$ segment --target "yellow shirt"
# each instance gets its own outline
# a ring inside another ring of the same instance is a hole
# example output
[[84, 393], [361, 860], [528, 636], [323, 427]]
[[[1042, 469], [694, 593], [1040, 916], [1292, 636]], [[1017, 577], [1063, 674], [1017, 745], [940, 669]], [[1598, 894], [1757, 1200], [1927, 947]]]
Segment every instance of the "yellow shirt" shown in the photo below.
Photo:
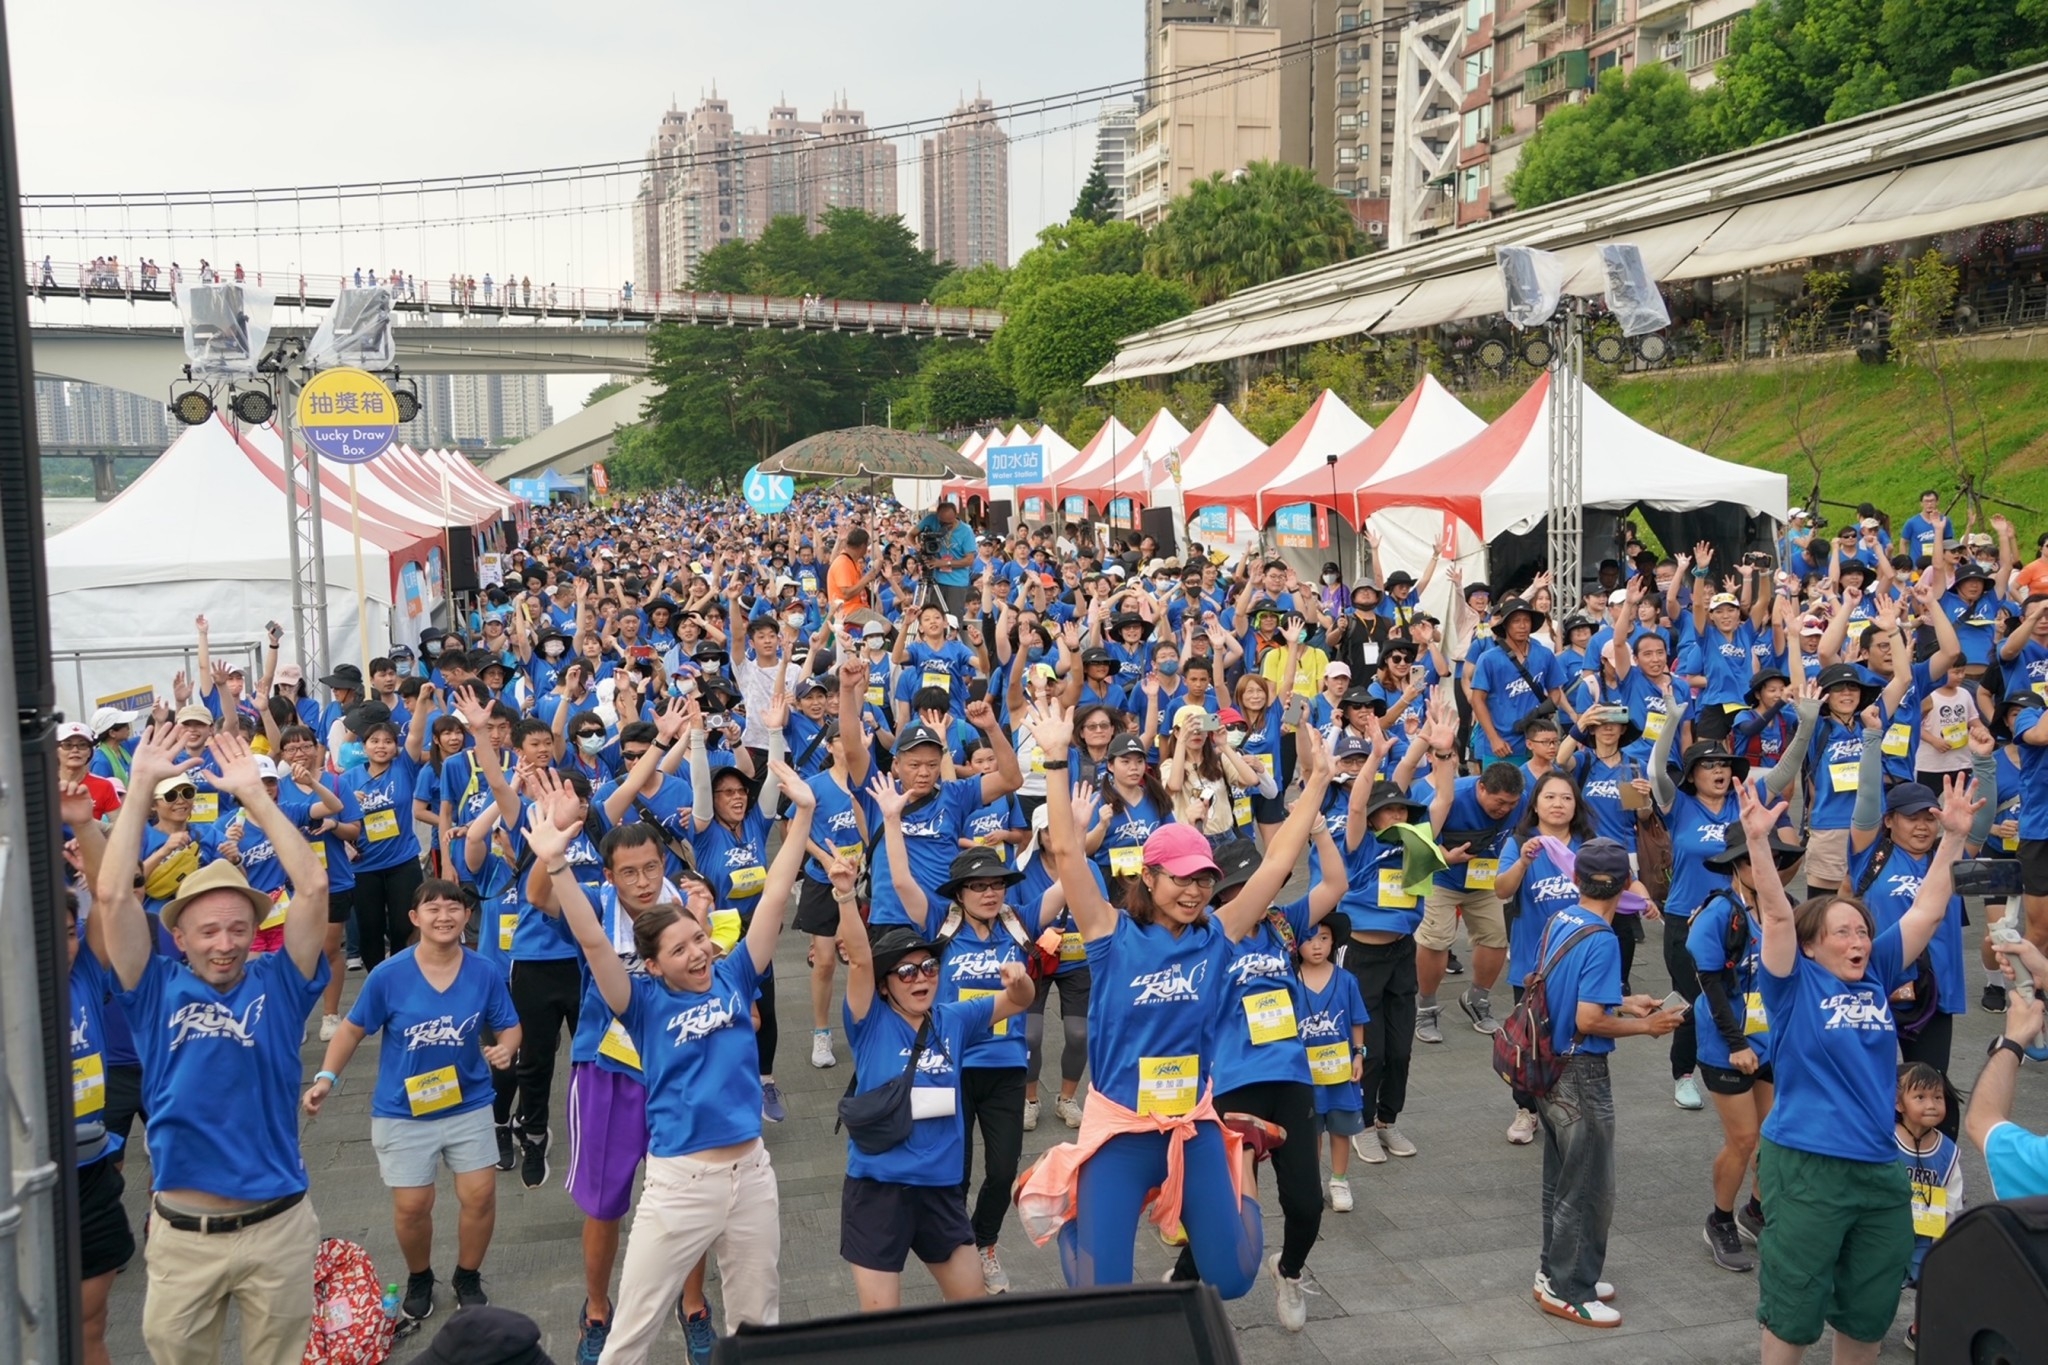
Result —
[[[1329, 662], [1329, 656], [1320, 647], [1304, 646], [1298, 661], [1294, 686], [1294, 693], [1311, 699], [1320, 693], [1324, 674]], [[1285, 674], [1287, 659], [1287, 645], [1281, 644], [1267, 651], [1260, 664], [1260, 673], [1272, 683], [1276, 691]]]

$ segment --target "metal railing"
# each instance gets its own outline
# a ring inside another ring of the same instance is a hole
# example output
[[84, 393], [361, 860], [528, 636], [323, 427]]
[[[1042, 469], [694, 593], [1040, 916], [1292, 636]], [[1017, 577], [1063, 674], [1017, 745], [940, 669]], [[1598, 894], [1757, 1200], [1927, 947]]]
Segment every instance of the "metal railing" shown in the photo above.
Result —
[[[185, 672], [196, 697], [210, 681], [197, 677], [197, 643], [159, 646], [113, 646], [51, 650], [52, 672], [58, 682], [59, 702], [66, 719], [86, 722], [98, 705], [95, 697], [119, 694], [115, 689], [151, 683], [168, 702], [174, 675]], [[243, 668], [247, 695], [253, 696], [262, 677], [264, 641], [237, 640], [209, 643], [210, 659]], [[132, 683], [108, 685], [110, 679], [132, 679]]]

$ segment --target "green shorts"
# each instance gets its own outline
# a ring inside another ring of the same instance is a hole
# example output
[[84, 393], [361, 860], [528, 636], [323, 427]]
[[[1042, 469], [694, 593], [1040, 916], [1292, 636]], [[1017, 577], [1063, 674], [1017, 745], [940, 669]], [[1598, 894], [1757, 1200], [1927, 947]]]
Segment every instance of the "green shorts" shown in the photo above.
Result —
[[1910, 1186], [1902, 1164], [1862, 1162], [1786, 1148], [1765, 1139], [1760, 1144], [1758, 1177], [1768, 1215], [1760, 1242], [1758, 1321], [1785, 1343], [1803, 1347], [1819, 1340], [1824, 1324], [1859, 1342], [1881, 1341], [1893, 1324], [1914, 1245]]

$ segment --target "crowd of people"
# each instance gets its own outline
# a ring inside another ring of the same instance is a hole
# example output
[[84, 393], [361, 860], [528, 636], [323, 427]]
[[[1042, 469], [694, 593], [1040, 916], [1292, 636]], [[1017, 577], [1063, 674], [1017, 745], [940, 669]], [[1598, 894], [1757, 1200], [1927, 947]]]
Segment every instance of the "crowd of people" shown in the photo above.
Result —
[[[308, 1334], [318, 1229], [296, 1120], [320, 1112], [372, 1038], [370, 1131], [405, 1266], [402, 1313], [481, 1306], [500, 1171], [537, 1190], [561, 1178], [583, 1219], [579, 1361], [642, 1362], [672, 1315], [698, 1362], [716, 1341], [704, 1276], [717, 1256], [726, 1330], [779, 1317], [778, 1185], [763, 1126], [783, 1122], [781, 1004], [809, 1025], [799, 1065], [850, 1068], [839, 1247], [864, 1311], [895, 1306], [913, 1253], [949, 1300], [1004, 1293], [1010, 1218], [1080, 1286], [1130, 1282], [1140, 1223], [1181, 1254], [1170, 1275], [1238, 1298], [1269, 1278], [1282, 1327], [1299, 1332], [1322, 1219], [1353, 1210], [1352, 1170], [1419, 1154], [1401, 1127], [1416, 1059], [1458, 1021], [1485, 1036], [1521, 1026], [1555, 1071], [1501, 1096], [1507, 1143], [1542, 1145], [1537, 1309], [1595, 1329], [1622, 1321], [1605, 1258], [1618, 1158], [1608, 1059], [1619, 1037], [1665, 1038], [1675, 1105], [1718, 1116], [1719, 1151], [1700, 1150], [1703, 1264], [1757, 1275], [1764, 1361], [1792, 1362], [1831, 1325], [1837, 1361], [1872, 1360], [1924, 1253], [1962, 1207], [1953, 1027], [1972, 1002], [2007, 1019], [1968, 1117], [2000, 1195], [2048, 1192], [2048, 1150], [2007, 1118], [2014, 1066], [2039, 1047], [2048, 957], [2048, 534], [2024, 563], [2010, 523], [1959, 535], [1934, 492], [1896, 533], [1878, 512], [1825, 540], [1796, 509], [1780, 556], [1703, 543], [1666, 556], [1635, 541], [1578, 594], [1540, 574], [1508, 593], [1435, 560], [1304, 583], [1284, 559], [1173, 548], [1087, 523], [978, 535], [951, 502], [919, 515], [872, 497], [808, 492], [776, 516], [682, 489], [613, 507], [539, 509], [504, 583], [413, 643], [311, 678], [272, 641], [260, 678], [208, 654], [144, 715], [105, 709], [58, 736], [74, 933], [73, 1040], [88, 1338], [102, 1361], [107, 1289], [136, 1246], [121, 1204], [123, 1151], [142, 1119], [152, 1185], [143, 1335], [157, 1362], [215, 1361], [232, 1301], [247, 1361], [297, 1361]], [[1055, 995], [1060, 1144], [1024, 1168]], [[453, 1273], [434, 1271], [436, 1186], [446, 1166], [457, 1204]], [[808, 939], [808, 974], [784, 992], [774, 950], [786, 929]], [[1974, 966], [1964, 948], [1966, 893], [1991, 925]], [[1650, 931], [1672, 994], [1637, 990]], [[1261, 1166], [1280, 1212], [1280, 1246], [1264, 1245]], [[308, 1084], [299, 1053], [316, 1013], [323, 1056]], [[1441, 572], [1449, 608], [1423, 605]]]

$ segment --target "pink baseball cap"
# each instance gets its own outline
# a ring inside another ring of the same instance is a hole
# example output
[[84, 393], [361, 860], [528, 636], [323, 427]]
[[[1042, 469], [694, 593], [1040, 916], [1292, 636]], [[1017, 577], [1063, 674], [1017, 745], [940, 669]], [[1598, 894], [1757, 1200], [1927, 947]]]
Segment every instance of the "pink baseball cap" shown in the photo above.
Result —
[[1203, 871], [1218, 873], [1219, 869], [1206, 836], [1191, 826], [1174, 822], [1169, 822], [1158, 827], [1146, 840], [1143, 851], [1143, 865], [1161, 868], [1173, 876], [1187, 877]]
[[303, 671], [298, 664], [286, 664], [279, 667], [274, 674], [273, 687], [296, 687], [303, 679]]

